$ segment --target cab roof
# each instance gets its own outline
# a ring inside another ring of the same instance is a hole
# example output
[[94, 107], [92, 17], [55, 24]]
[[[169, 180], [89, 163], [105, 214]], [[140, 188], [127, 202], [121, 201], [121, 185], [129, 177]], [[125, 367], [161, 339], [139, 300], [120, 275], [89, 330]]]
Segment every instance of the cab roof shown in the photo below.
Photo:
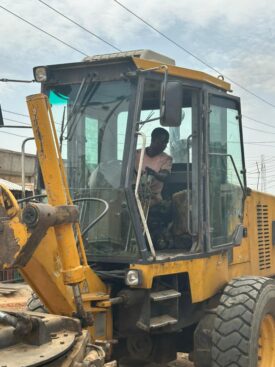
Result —
[[[133, 60], [137, 68], [145, 70], [147, 69], [154, 68], [159, 66], [166, 65], [168, 69], [168, 73], [172, 75], [208, 83], [217, 87], [225, 91], [231, 91], [231, 85], [222, 79], [213, 76], [203, 72], [176, 66], [175, 60], [159, 53], [146, 49], [140, 49], [142, 50], [137, 50], [121, 52], [106, 54], [90, 56], [87, 57], [82, 61], [95, 62], [127, 58], [131, 57]], [[155, 71], [159, 72], [165, 72], [161, 69]]]

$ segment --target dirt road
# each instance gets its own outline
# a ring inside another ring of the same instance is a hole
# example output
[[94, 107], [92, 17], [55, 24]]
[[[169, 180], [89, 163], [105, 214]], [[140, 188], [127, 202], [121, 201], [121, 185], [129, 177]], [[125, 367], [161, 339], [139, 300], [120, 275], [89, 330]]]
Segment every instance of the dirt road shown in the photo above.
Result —
[[22, 311], [26, 310], [26, 303], [28, 299], [31, 295], [31, 289], [28, 285], [20, 283], [16, 284], [0, 283], [0, 309], [7, 309], [13, 311]]
[[[194, 367], [194, 364], [188, 360], [188, 355], [182, 353], [178, 353], [177, 360], [173, 362], [163, 365], [153, 363], [145, 365], [142, 366], [144, 367]], [[127, 365], [119, 366], [122, 367], [142, 367], [139, 365], [140, 366], [134, 365], [136, 366], [125, 364]]]
[[191, 362], [189, 360], [187, 355], [179, 353], [177, 361], [174, 362], [169, 364], [168, 366], [171, 367], [194, 367], [194, 364]]

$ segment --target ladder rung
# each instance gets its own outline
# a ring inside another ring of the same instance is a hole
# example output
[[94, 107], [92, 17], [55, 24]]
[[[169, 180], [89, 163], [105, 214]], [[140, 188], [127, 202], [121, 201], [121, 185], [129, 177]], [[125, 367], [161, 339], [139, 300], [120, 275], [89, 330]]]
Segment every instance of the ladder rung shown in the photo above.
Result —
[[178, 298], [181, 296], [181, 293], [175, 290], [171, 289], [167, 290], [165, 290], [156, 292], [152, 292], [150, 295], [150, 297], [153, 301], [157, 302], [164, 301], [169, 299]]
[[160, 316], [154, 317], [150, 319], [150, 329], [160, 328], [166, 326], [175, 324], [179, 321], [178, 320], [168, 315], [164, 315]]

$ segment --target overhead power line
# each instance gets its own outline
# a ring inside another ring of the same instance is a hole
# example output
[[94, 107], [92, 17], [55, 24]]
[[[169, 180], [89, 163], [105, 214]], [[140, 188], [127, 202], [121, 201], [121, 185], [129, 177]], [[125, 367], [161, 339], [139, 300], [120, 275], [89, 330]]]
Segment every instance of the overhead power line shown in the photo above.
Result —
[[275, 135], [275, 132], [264, 131], [259, 129], [254, 128], [244, 125], [242, 125], [244, 128], [255, 131], [259, 132], [263, 134], [266, 134], [271, 135], [269, 134]]
[[246, 119], [253, 121], [262, 125], [264, 125], [272, 128], [275, 129], [274, 123], [272, 126], [272, 124], [260, 121], [254, 118], [248, 117], [250, 116], [242, 115], [242, 117], [244, 117]]
[[21, 135], [8, 132], [0, 130], [0, 133], [14, 136], [22, 138], [28, 138], [28, 136]]
[[121, 52], [122, 50], [117, 47], [104, 39], [100, 36], [91, 31], [80, 24], [67, 16], [66, 15], [55, 8], [51, 6], [45, 2], [41, 0], [38, 0], [38, 1], [46, 6], [69, 21], [83, 30], [87, 32], [104, 43], [111, 47], [117, 51]]
[[85, 56], [89, 56], [86, 53], [78, 49], [64, 41], [50, 33], [46, 31], [32, 23], [15, 13], [6, 8], [1, 5], [0, 4], [0, 8], [1, 8], [10, 14], [16, 17], [34, 28], [45, 34], [58, 41], [64, 45]]
[[244, 142], [244, 144], [266, 144], [270, 143], [275, 144], [275, 141], [250, 141], [248, 142]]
[[30, 126], [31, 128], [31, 124], [23, 122], [20, 121], [7, 118], [4, 117], [4, 121], [5, 120], [12, 122], [18, 123], [23, 125]]
[[133, 11], [117, 0], [112, 0], [115, 2], [121, 7], [125, 9], [126, 11], [134, 16], [145, 24], [177, 47], [194, 58], [198, 61], [217, 73], [217, 74], [222, 75], [231, 82], [249, 94], [255, 97], [274, 108], [275, 108], [275, 104], [272, 103], [263, 98], [247, 88], [226, 75], [225, 75], [217, 69], [212, 66], [207, 62], [180, 44], [158, 29], [147, 21]]
[[8, 113], [20, 116], [27, 117], [29, 118], [29, 116], [25, 114], [15, 112], [8, 110], [2, 109], [2, 111]]
[[[16, 120], [11, 119], [4, 117], [5, 118], [3, 119], [8, 121], [17, 123], [29, 126], [31, 126], [31, 124], [24, 122]], [[30, 116], [23, 114], [7, 110], [2, 109], [2, 111], [8, 113], [21, 116], [26, 117], [30, 118], [28, 117]], [[57, 125], [61, 125], [61, 123], [56, 123], [58, 122], [54, 123]]]
[[[263, 122], [245, 115], [242, 115], [245, 119], [251, 120], [258, 123], [269, 127], [275, 129], [275, 126], [274, 126], [268, 123], [270, 123]], [[9, 110], [2, 109], [2, 111], [8, 113], [29, 118], [29, 116], [27, 114], [17, 113], [17, 112], [14, 112]], [[252, 143], [266, 143], [266, 142], [249, 142], [244, 144], [252, 144]], [[249, 126], [243, 125], [243, 127], [248, 128], [248, 129], [251, 128], [252, 129], [251, 127], [248, 127]], [[275, 142], [272, 141], [272, 142], [270, 141], [270, 142], [267, 142], [267, 143], [275, 143]], [[14, 121], [14, 122], [19, 122], [19, 121]], [[41, 0], [38, 0], [38, 1], [41, 1]], [[7, 117], [6, 120], [8, 120]], [[12, 121], [12, 120], [9, 120]], [[58, 125], [58, 123], [57, 124]]]

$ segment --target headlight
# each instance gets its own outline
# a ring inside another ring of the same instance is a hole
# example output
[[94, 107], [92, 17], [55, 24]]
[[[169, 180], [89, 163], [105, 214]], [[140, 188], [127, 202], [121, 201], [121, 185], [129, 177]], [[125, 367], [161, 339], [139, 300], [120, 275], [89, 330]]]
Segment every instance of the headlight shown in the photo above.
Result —
[[34, 68], [34, 77], [37, 82], [43, 82], [47, 81], [47, 71], [46, 67], [36, 67], [38, 68]]
[[129, 270], [126, 274], [125, 280], [125, 284], [129, 286], [134, 286], [141, 285], [142, 280], [141, 273], [139, 270]]

